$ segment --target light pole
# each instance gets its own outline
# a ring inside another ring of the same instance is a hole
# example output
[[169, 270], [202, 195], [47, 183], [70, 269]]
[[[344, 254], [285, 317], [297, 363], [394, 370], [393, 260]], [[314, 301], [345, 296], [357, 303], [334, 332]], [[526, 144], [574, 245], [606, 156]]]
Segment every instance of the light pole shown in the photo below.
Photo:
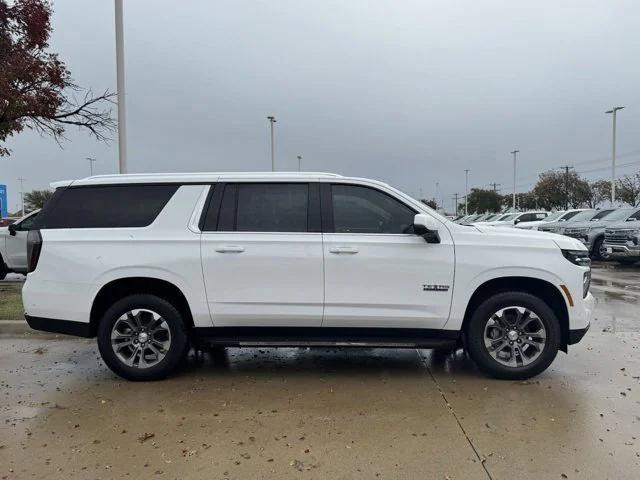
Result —
[[268, 116], [267, 119], [268, 119], [270, 123], [270, 127], [271, 149], [271, 156], [272, 172], [275, 171], [275, 166], [274, 145], [274, 123], [276, 123], [276, 120], [274, 116]]
[[616, 155], [616, 112], [626, 107], [620, 106], [605, 112], [607, 114], [612, 114], [613, 125], [612, 140], [612, 166], [611, 189], [611, 203], [613, 207], [615, 200], [615, 177]]
[[23, 183], [26, 179], [21, 177], [17, 179], [20, 183], [21, 203], [22, 217], [26, 216], [25, 215], [24, 196], [24, 192]]
[[123, 0], [115, 0], [115, 27], [116, 49], [117, 88], [118, 131], [119, 165], [119, 173], [123, 174], [127, 172], [126, 130], [125, 87], [124, 43], [123, 34]]
[[90, 176], [93, 176], [93, 164], [96, 160], [95, 158], [91, 157], [86, 157], [86, 159], [89, 163], [90, 169]]
[[470, 170], [469, 169], [465, 169], [465, 215], [468, 215], [468, 175]]
[[303, 155], [297, 155], [298, 165], [298, 172], [302, 171], [301, 170], [301, 161], [303, 157], [301, 156]]
[[519, 153], [519, 150], [515, 150], [509, 153], [513, 154], [513, 208], [515, 212], [516, 206], [516, 165], [517, 153]]

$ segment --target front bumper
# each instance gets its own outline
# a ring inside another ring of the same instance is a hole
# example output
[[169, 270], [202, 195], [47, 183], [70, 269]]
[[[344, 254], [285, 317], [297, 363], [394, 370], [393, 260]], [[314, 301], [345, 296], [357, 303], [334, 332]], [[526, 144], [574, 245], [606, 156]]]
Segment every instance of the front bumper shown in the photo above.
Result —
[[582, 298], [576, 306], [570, 309], [570, 328], [568, 332], [567, 345], [571, 345], [579, 342], [585, 335], [589, 329], [595, 308], [596, 299], [589, 291], [586, 297]]
[[640, 258], [640, 246], [632, 246], [616, 244], [609, 244], [605, 242], [603, 245], [603, 250], [607, 258], [621, 258], [636, 257]]

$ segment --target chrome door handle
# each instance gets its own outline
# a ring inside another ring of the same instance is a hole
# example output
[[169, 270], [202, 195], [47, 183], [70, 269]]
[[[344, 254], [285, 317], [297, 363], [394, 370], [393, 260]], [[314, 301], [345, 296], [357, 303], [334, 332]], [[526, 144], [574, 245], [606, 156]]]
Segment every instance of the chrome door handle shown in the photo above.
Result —
[[330, 253], [337, 254], [356, 254], [358, 253], [358, 249], [354, 247], [351, 247], [342, 246], [338, 247], [331, 247], [329, 250]]
[[240, 246], [228, 245], [227, 245], [219, 247], [214, 250], [219, 253], [240, 253], [244, 252], [244, 248]]

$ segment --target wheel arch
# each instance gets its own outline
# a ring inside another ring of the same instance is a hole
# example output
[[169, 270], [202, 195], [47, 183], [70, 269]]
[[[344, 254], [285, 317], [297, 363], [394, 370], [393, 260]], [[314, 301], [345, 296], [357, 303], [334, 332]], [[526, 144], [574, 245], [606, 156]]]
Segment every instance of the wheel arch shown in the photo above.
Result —
[[559, 288], [549, 281], [533, 277], [519, 276], [510, 276], [491, 279], [486, 281], [477, 287], [470, 299], [465, 310], [461, 331], [465, 332], [469, 321], [476, 308], [486, 299], [498, 293], [509, 291], [519, 291], [532, 294], [545, 301], [554, 312], [559, 320], [562, 335], [561, 342], [561, 349], [566, 353], [569, 340], [569, 314], [567, 304], [562, 292]]
[[107, 309], [116, 301], [127, 296], [137, 294], [148, 294], [155, 295], [168, 301], [180, 312], [187, 328], [190, 329], [194, 326], [193, 316], [188, 302], [183, 292], [174, 284], [166, 280], [150, 277], [125, 277], [110, 281], [101, 287], [93, 300], [90, 313], [90, 329], [92, 337], [97, 334], [98, 323]]

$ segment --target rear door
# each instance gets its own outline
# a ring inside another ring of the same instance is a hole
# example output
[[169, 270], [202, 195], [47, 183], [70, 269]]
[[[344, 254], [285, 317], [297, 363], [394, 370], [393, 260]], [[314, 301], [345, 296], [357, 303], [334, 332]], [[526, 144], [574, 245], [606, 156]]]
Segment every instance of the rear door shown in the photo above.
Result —
[[325, 305], [323, 327], [442, 328], [448, 319], [453, 287], [454, 263], [454, 247], [450, 235], [444, 226], [440, 232], [441, 244], [431, 244], [413, 233], [413, 221], [416, 210], [390, 193], [365, 185], [341, 183], [321, 183], [324, 239], [325, 273]]
[[320, 225], [319, 188], [318, 183], [298, 182], [232, 182], [215, 185], [202, 228], [201, 244], [202, 266], [209, 308], [214, 326], [258, 327], [296, 326], [303, 327], [319, 327], [322, 322], [323, 296], [323, 255]]

